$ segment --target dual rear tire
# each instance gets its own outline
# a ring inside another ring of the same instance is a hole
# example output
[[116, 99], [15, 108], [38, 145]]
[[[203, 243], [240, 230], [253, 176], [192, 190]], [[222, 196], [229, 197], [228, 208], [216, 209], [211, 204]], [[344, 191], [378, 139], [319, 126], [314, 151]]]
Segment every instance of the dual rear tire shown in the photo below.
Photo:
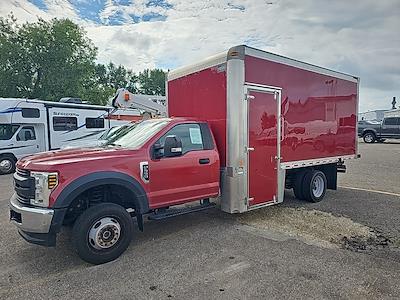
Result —
[[326, 193], [327, 185], [327, 180], [325, 175], [322, 171], [316, 170], [302, 170], [297, 173], [296, 176], [294, 185], [293, 190], [294, 188], [294, 193], [296, 198], [301, 200], [305, 200], [316, 203], [322, 201]]

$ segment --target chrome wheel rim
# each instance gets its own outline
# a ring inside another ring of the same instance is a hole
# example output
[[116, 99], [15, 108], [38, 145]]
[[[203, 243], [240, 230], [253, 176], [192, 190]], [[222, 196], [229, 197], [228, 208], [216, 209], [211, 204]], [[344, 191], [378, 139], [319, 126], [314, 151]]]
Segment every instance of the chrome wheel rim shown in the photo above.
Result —
[[120, 238], [121, 232], [121, 227], [118, 221], [114, 218], [108, 217], [104, 217], [94, 223], [89, 232], [88, 239], [89, 244], [94, 248], [100, 250], [107, 249], [113, 247], [117, 243]]
[[11, 160], [7, 159], [4, 159], [0, 161], [0, 171], [4, 173], [7, 173], [11, 171], [12, 169], [12, 164]]
[[317, 198], [321, 197], [324, 191], [325, 187], [325, 183], [322, 177], [320, 176], [316, 176], [313, 180], [313, 187], [312, 192], [313, 190], [313, 195]]
[[368, 142], [372, 142], [373, 138], [372, 135], [368, 134], [365, 136], [365, 141]]

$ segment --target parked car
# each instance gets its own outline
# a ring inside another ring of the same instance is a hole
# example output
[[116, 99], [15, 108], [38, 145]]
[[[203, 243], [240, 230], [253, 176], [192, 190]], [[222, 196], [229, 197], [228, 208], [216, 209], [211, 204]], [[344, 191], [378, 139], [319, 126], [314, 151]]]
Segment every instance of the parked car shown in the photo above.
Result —
[[381, 122], [367, 121], [362, 121], [358, 122], [358, 136], [363, 138], [364, 142], [367, 143], [382, 142], [389, 138], [392, 139], [400, 139], [400, 117], [385, 117]]

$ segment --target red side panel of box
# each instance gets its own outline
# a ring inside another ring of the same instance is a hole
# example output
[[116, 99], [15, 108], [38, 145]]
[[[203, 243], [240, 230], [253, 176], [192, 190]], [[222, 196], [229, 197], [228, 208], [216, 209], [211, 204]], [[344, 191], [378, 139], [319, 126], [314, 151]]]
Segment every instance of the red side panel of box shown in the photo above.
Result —
[[357, 83], [282, 64], [250, 56], [245, 56], [245, 82], [278, 87], [282, 88], [282, 114], [284, 118], [284, 122], [282, 130], [283, 138], [281, 149], [282, 162], [287, 162], [356, 154], [357, 92], [358, 94]]
[[209, 124], [214, 134], [220, 155], [221, 167], [225, 167], [226, 139], [226, 96], [226, 72], [224, 67], [213, 67], [191, 74], [169, 81], [168, 82], [168, 112], [170, 117], [176, 116], [183, 117], [191, 117], [206, 120]]

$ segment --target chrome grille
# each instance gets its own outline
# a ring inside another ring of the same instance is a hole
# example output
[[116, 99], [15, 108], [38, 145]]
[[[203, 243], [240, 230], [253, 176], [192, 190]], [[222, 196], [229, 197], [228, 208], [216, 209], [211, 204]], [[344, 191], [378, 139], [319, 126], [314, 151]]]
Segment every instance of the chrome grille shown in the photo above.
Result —
[[16, 172], [19, 176], [24, 177], [30, 177], [30, 170], [28, 170], [16, 168]]
[[33, 199], [35, 196], [35, 184], [34, 180], [35, 179], [30, 176], [30, 171], [28, 170], [21, 169], [17, 168], [15, 173], [14, 176], [14, 189], [16, 193], [16, 197], [19, 202], [23, 204], [30, 204], [30, 199]]

